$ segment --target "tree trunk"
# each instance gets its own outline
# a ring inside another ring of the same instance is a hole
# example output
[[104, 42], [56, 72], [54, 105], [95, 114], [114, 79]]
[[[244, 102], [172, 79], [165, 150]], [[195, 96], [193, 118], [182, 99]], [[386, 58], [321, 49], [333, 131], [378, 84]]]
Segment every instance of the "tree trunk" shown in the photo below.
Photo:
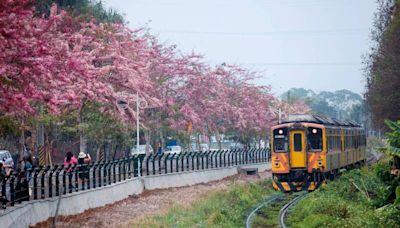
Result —
[[200, 150], [200, 133], [197, 133], [196, 142], [197, 149], [195, 150]]
[[159, 135], [160, 133], [160, 141], [161, 141], [160, 143], [161, 151], [165, 150], [162, 148], [165, 148], [165, 140], [163, 132], [163, 130], [160, 126]]
[[151, 131], [146, 129], [144, 129], [145, 138], [146, 144], [146, 155], [149, 155], [150, 154], [149, 145], [150, 145]]
[[80, 135], [80, 151], [85, 152], [87, 151], [87, 140], [83, 132], [81, 130]]
[[191, 135], [193, 134], [189, 133], [188, 135], [187, 150], [189, 153], [191, 150]]
[[25, 130], [24, 121], [23, 120], [21, 126], [21, 130], [20, 143], [19, 141], [20, 145], [20, 160], [22, 160], [25, 155]]
[[208, 133], [207, 135], [208, 141], [207, 145], [208, 143], [208, 148], [210, 151], [211, 147], [211, 133]]
[[221, 137], [218, 131], [216, 133], [216, 137], [218, 145], [218, 149], [221, 150], [222, 149], [221, 138]]
[[44, 124], [42, 123], [38, 123], [37, 128], [37, 143], [36, 141], [37, 147], [37, 152], [39, 161], [39, 165], [45, 165], [45, 153], [44, 142], [45, 144], [44, 137]]
[[101, 150], [103, 146], [103, 144], [100, 144], [96, 151], [96, 161], [101, 161], [102, 159], [101, 154]]
[[111, 160], [112, 151], [113, 147], [112, 141], [110, 140], [106, 140], [108, 141], [104, 144], [106, 145], [105, 150], [105, 157], [107, 161], [110, 160]]
[[[85, 136], [84, 131], [81, 126], [79, 129], [80, 143], [80, 152], [85, 152], [86, 154], [87, 150], [87, 138]], [[79, 111], [78, 119], [78, 123], [79, 125], [83, 123], [82, 112], [82, 107]]]
[[119, 146], [117, 145], [115, 145], [113, 157], [113, 160], [115, 160], [116, 156]]

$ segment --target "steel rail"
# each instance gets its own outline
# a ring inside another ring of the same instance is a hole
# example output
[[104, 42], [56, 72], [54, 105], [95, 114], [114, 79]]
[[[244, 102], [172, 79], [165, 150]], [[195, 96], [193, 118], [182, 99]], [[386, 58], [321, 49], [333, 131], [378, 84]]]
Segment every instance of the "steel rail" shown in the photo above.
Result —
[[257, 211], [264, 207], [270, 203], [274, 202], [275, 201], [284, 197], [285, 195], [283, 193], [279, 193], [272, 196], [268, 197], [260, 204], [253, 210], [250, 213], [247, 217], [246, 220], [246, 228], [251, 228], [253, 218]]
[[286, 223], [285, 225], [285, 220], [288, 210], [293, 206], [299, 202], [302, 198], [306, 196], [306, 192], [303, 192], [302, 194], [296, 197], [282, 207], [279, 213], [279, 222], [281, 227], [283, 228], [287, 228]]

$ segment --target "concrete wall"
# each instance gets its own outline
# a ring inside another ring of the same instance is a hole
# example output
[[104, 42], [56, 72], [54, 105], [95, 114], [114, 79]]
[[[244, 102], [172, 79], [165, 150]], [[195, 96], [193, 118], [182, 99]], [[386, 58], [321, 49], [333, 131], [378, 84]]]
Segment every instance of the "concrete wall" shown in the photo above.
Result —
[[[60, 204], [58, 214], [61, 215], [71, 215], [81, 213], [88, 209], [98, 207], [127, 198], [129, 195], [142, 193], [144, 189], [144, 185], [142, 184], [142, 180], [138, 178], [132, 179], [99, 188], [74, 193], [61, 196]], [[50, 217], [54, 217], [60, 196], [47, 199], [37, 200], [22, 203], [15, 206], [7, 208], [4, 212], [0, 214], [0, 227], [8, 227], [23, 228], [27, 227], [31, 224], [35, 224], [39, 222], [47, 220]]]
[[54, 217], [55, 212], [60, 198], [61, 197], [58, 215], [71, 215], [81, 213], [88, 209], [103, 206], [126, 198], [130, 195], [142, 193], [144, 189], [157, 189], [173, 187], [178, 187], [208, 182], [218, 180], [237, 174], [240, 168], [257, 168], [261, 172], [270, 169], [270, 163], [265, 164], [260, 164], [246, 165], [235, 167], [228, 167], [205, 170], [185, 172], [135, 178], [103, 187], [70, 194], [59, 197], [54, 197], [49, 199], [37, 200], [22, 203], [4, 210], [0, 210], [0, 227], [24, 228], [46, 220], [50, 217]]
[[173, 187], [178, 187], [210, 182], [211, 181], [220, 180], [224, 178], [238, 174], [238, 170], [241, 168], [257, 168], [259, 172], [261, 172], [271, 168], [270, 162], [265, 164], [257, 164], [247, 165], [228, 167], [219, 168], [197, 171], [191, 171], [179, 173], [166, 174], [151, 176], [147, 176], [143, 177], [144, 188], [149, 190], [156, 189], [168, 188]]

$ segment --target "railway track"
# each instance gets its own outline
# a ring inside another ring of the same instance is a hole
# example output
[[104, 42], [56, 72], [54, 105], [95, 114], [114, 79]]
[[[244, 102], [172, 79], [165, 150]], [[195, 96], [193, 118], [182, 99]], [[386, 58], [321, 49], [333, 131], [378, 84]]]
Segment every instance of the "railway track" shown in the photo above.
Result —
[[289, 202], [283, 206], [279, 212], [279, 223], [282, 228], [287, 228], [286, 224], [285, 223], [286, 216], [288, 212], [288, 210], [304, 197], [306, 196], [306, 192], [303, 192], [302, 194], [296, 197]]
[[247, 217], [246, 220], [246, 228], [251, 228], [252, 223], [253, 219], [256, 214], [261, 208], [265, 207], [269, 204], [281, 199], [285, 197], [286, 196], [282, 193], [278, 194], [268, 197], [260, 204], [253, 210], [250, 213]]

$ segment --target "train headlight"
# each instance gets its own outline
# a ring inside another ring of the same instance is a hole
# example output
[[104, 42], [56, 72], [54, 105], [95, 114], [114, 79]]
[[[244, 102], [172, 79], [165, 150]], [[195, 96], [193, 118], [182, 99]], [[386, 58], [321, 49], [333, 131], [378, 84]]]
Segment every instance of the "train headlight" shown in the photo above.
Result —
[[322, 160], [318, 160], [318, 164], [317, 162], [318, 166], [318, 167], [322, 167], [323, 165], [323, 164]]
[[312, 133], [315, 134], [317, 133], [317, 129], [312, 129]]

